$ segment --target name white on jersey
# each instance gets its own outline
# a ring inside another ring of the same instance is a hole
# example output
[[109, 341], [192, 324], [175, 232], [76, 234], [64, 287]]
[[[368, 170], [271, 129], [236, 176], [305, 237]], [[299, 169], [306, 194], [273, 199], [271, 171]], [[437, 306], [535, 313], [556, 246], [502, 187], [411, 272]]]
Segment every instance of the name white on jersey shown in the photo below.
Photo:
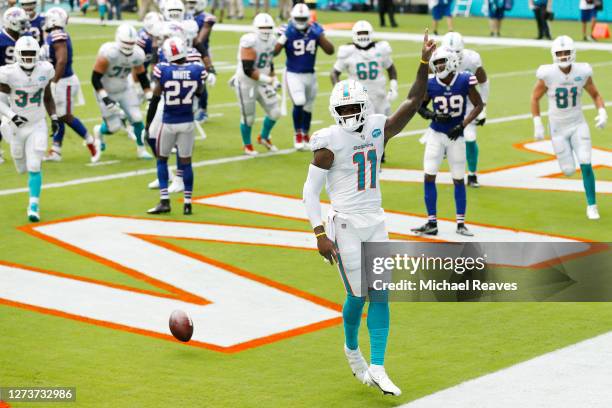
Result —
[[271, 36], [267, 41], [262, 41], [256, 33], [247, 33], [242, 36], [240, 40], [240, 44], [237, 57], [237, 68], [236, 75], [239, 80], [253, 80], [245, 75], [240, 54], [240, 50], [243, 48], [251, 48], [256, 52], [256, 56], [254, 66], [260, 73], [269, 74], [271, 71], [271, 67], [273, 59], [273, 52], [276, 41], [275, 37]]
[[120, 51], [119, 46], [116, 42], [107, 42], [100, 47], [98, 54], [108, 60], [108, 67], [102, 78], [102, 83], [105, 89], [109, 93], [120, 93], [126, 91], [128, 87], [127, 77], [131, 72], [133, 68], [144, 64], [145, 60], [145, 55], [143, 50], [139, 47], [134, 47], [133, 53], [129, 56], [124, 54]]
[[372, 91], [377, 87], [384, 86], [386, 82], [386, 77], [384, 71], [390, 67], [393, 63], [391, 56], [392, 50], [388, 42], [384, 41], [375, 42], [373, 46], [367, 49], [359, 49], [353, 44], [342, 45], [338, 50], [338, 57], [333, 69], [339, 72], [347, 72], [349, 78], [362, 82], [368, 86], [368, 92]]
[[311, 139], [311, 147], [313, 151], [325, 148], [331, 151], [334, 155], [334, 160], [332, 166], [327, 174], [326, 188], [331, 201], [332, 207], [337, 213], [352, 214], [382, 213], [382, 201], [379, 177], [381, 160], [384, 149], [384, 129], [387, 116], [379, 114], [370, 114], [367, 118], [361, 133], [350, 133], [335, 125], [325, 128], [314, 133]]
[[10, 107], [15, 113], [28, 119], [28, 123], [34, 123], [45, 118], [46, 114], [46, 110], [44, 104], [44, 98], [45, 88], [55, 75], [55, 71], [52, 65], [46, 61], [39, 61], [33, 70], [29, 75], [16, 63], [7, 65], [0, 67], [0, 83], [7, 84], [10, 88]]

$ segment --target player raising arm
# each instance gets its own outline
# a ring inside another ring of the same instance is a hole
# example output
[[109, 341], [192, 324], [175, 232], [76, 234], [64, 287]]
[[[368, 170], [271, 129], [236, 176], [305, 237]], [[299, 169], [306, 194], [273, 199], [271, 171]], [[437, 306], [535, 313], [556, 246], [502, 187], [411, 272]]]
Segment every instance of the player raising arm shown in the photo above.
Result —
[[[368, 112], [368, 95], [363, 85], [351, 79], [341, 81], [335, 85], [331, 94], [329, 108], [336, 124], [314, 133], [311, 142], [314, 155], [303, 190], [303, 199], [307, 214], [316, 236], [319, 253], [331, 263], [337, 262], [347, 295], [343, 310], [345, 341], [344, 351], [353, 374], [362, 383], [378, 387], [385, 394], [400, 395], [401, 391], [388, 377], [383, 367], [389, 326], [389, 308], [386, 296], [369, 304], [367, 324], [370, 336], [371, 352], [371, 363], [369, 367], [358, 346], [358, 333], [362, 312], [369, 289], [361, 287], [361, 242], [388, 241], [385, 223], [385, 215], [381, 205], [381, 192], [378, 178], [381, 159], [386, 143], [403, 129], [420, 107], [427, 89], [428, 63], [436, 44], [425, 33], [421, 61], [416, 78], [406, 99], [391, 117]], [[327, 230], [323, 225], [321, 213], [320, 192], [325, 184], [333, 207], [328, 215]]]
[[19, 38], [15, 45], [15, 57], [18, 62], [0, 67], [0, 114], [7, 118], [10, 122], [3, 122], [2, 131], [9, 135], [11, 153], [18, 173], [24, 173], [28, 170], [29, 202], [27, 214], [30, 221], [36, 222], [40, 221], [39, 204], [39, 199], [42, 186], [41, 163], [47, 147], [47, 126], [45, 118], [45, 109], [52, 121], [52, 129], [54, 134], [59, 128], [59, 121], [55, 111], [55, 107], [51, 92], [50, 83], [54, 75], [53, 66], [48, 62], [39, 60], [40, 47], [34, 38], [28, 36]]
[[582, 112], [581, 99], [583, 89], [587, 91], [593, 100], [598, 110], [595, 126], [601, 129], [605, 127], [608, 118], [605, 108], [605, 104], [592, 78], [592, 67], [587, 63], [576, 63], [576, 52], [573, 40], [567, 36], [559, 36], [553, 43], [551, 50], [553, 64], [540, 66], [536, 72], [537, 80], [531, 99], [531, 108], [534, 124], [534, 138], [541, 141], [546, 133], [541, 119], [539, 101], [546, 93], [548, 97], [549, 123], [552, 145], [562, 172], [567, 176], [574, 174], [576, 167], [574, 155], [578, 158], [584, 185], [587, 203], [587, 208], [586, 212], [589, 219], [599, 219], [600, 217], [596, 203], [595, 177], [591, 163], [591, 140], [590, 131]]

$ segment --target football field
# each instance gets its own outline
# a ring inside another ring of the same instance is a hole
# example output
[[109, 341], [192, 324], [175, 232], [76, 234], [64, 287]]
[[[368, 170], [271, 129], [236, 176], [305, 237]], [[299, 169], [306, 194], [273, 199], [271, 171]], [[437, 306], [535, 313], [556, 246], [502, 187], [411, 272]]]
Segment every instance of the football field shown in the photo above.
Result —
[[[341, 306], [346, 296], [337, 270], [321, 260], [308, 222], [298, 208], [311, 153], [294, 151], [291, 115], [281, 118], [271, 134], [280, 152], [248, 158], [242, 154], [237, 98], [227, 83], [235, 69], [239, 30], [217, 30], [210, 41], [219, 81], [209, 92], [209, 121], [203, 125], [207, 138], [195, 141], [194, 215], [182, 216], [182, 195], [172, 195], [172, 215], [153, 217], [145, 213], [159, 200], [159, 192], [146, 187], [156, 176], [154, 162], [136, 159], [135, 143], [122, 131], [106, 138], [107, 148], [98, 164], [89, 165], [89, 153], [75, 133], [67, 129], [61, 163], [43, 163], [42, 223], [27, 223], [27, 178], [16, 173], [5, 141], [1, 145], [7, 159], [0, 169], [0, 387], [76, 386], [77, 402], [48, 404], [59, 407], [287, 407], [387, 407], [406, 403], [611, 331], [612, 307], [605, 303], [395, 303], [391, 305], [391, 327], [385, 368], [403, 392], [400, 397], [388, 397], [355, 381], [344, 358]], [[508, 43], [467, 42], [466, 46], [480, 52], [491, 83], [487, 125], [478, 129], [482, 188], [468, 190], [467, 224], [477, 233], [476, 240], [546, 240], [559, 238], [603, 242], [612, 241], [612, 126], [600, 131], [593, 126], [596, 113], [587, 94], [582, 98], [593, 141], [600, 221], [586, 220], [586, 205], [580, 175], [564, 179], [551, 152], [550, 140], [534, 143], [529, 104], [537, 66], [552, 62], [549, 48]], [[381, 173], [384, 209], [418, 225], [426, 220], [421, 179], [424, 146], [418, 141], [428, 123], [416, 116], [401, 135], [387, 145], [387, 161]], [[114, 27], [72, 23], [68, 28], [75, 47], [75, 70], [81, 81], [86, 103], [74, 110], [90, 130], [101, 121], [89, 78], [99, 45], [114, 38]], [[391, 43], [401, 91], [394, 109], [406, 95], [419, 65], [420, 43], [395, 38]], [[606, 101], [612, 102], [612, 60], [610, 50], [578, 50], [577, 61], [592, 63], [595, 83]], [[319, 52], [317, 59], [319, 93], [313, 114], [313, 129], [333, 124], [327, 106], [331, 84], [328, 76], [336, 58]], [[205, 319], [195, 321], [194, 339], [186, 345], [173, 340], [167, 328], [168, 312], [178, 308], [188, 310], [211, 309]], [[442, 173], [438, 186], [438, 217], [454, 221], [453, 188]], [[376, 14], [318, 12], [319, 22], [353, 22], [364, 16], [374, 23]], [[401, 31], [418, 35], [429, 23], [429, 17], [401, 15]], [[503, 34], [531, 39], [533, 21], [508, 21]], [[484, 19], [458, 20], [456, 28], [468, 35], [479, 35], [474, 23], [484, 28]], [[568, 33], [578, 39], [578, 23], [558, 22], [554, 34]], [[441, 240], [458, 240], [451, 223], [441, 223]], [[360, 333], [360, 347], [370, 355], [365, 322]], [[409, 230], [392, 230], [392, 237], [408, 240]], [[337, 36], [330, 36], [336, 47], [350, 40]], [[14, 407], [45, 406], [41, 403], [10, 403]], [[262, 114], [259, 109], [253, 137], [260, 130]], [[284, 67], [283, 55], [274, 61], [277, 69]], [[589, 383], [588, 370], [581, 380]]]

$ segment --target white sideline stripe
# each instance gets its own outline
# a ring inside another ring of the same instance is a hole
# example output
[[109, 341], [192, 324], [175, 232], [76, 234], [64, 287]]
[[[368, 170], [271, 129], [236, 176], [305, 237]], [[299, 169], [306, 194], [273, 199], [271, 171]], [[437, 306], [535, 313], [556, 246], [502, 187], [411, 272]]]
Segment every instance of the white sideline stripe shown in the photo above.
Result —
[[[465, 43], [471, 44], [505, 46], [512, 46], [542, 48], [550, 49], [553, 41], [527, 39], [465, 36], [464, 39]], [[376, 32], [373, 38], [384, 40], [389, 40], [408, 41], [420, 43], [423, 41], [423, 33], [417, 33]], [[222, 23], [216, 23], [214, 30], [228, 32], [252, 32], [252, 25], [247, 25], [228, 24]], [[612, 51], [612, 44], [608, 44], [584, 42], [575, 42], [576, 49], [581, 50], [589, 50]], [[352, 34], [350, 30], [339, 30], [331, 29], [325, 31], [329, 37], [346, 38], [351, 38]], [[78, 17], [70, 17], [71, 23], [95, 25], [99, 25], [99, 20], [94, 18]], [[135, 20], [122, 20], [120, 21], [108, 21], [107, 24], [111, 26], [117, 26], [121, 23], [128, 23], [139, 26], [143, 23]], [[441, 36], [432, 36], [433, 39], [440, 40]]]
[[609, 382], [612, 377], [612, 331], [587, 340], [537, 357], [490, 374], [471, 380], [400, 406], [400, 408], [484, 408], [488, 407], [503, 408], [511, 408], [522, 407], [527, 408], [544, 407], [567, 408], [583, 407], [596, 408], [609, 408], [612, 400], [612, 387]]

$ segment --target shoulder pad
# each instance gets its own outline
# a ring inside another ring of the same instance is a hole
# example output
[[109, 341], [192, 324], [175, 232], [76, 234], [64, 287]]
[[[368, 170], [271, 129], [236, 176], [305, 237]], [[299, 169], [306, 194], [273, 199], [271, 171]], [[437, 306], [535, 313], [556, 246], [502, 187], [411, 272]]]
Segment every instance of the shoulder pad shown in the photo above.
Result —
[[588, 63], [580, 63], [581, 67], [580, 71], [582, 71], [583, 72], [585, 76], [589, 76], [589, 77], [593, 75], [593, 71], [592, 66]]
[[391, 54], [392, 53], [392, 49], [390, 45], [387, 41], [379, 41], [381, 42], [376, 42], [376, 49], [380, 51], [382, 55], [386, 56]]
[[99, 50], [98, 55], [102, 56], [108, 59], [113, 59], [117, 58], [119, 54], [119, 50], [114, 42], [107, 42], [102, 45]]
[[144, 52], [142, 48], [138, 47], [135, 47], [131, 59], [134, 65], [136, 66], [144, 64], [146, 57]]
[[550, 69], [551, 65], [543, 65], [539, 66], [536, 72], [536, 75], [537, 79], [544, 80], [546, 79], [550, 72]]
[[331, 128], [329, 127], [316, 131], [310, 138], [310, 145], [312, 152], [323, 148], [327, 148], [330, 146]]
[[256, 42], [256, 38], [254, 33], [248, 33], [243, 35], [240, 39], [240, 47], [243, 48], [252, 48], [255, 46]]
[[352, 44], [348, 44], [344, 45], [341, 45], [338, 49], [338, 59], [343, 59], [348, 58], [352, 54], [355, 49], [354, 45]]

